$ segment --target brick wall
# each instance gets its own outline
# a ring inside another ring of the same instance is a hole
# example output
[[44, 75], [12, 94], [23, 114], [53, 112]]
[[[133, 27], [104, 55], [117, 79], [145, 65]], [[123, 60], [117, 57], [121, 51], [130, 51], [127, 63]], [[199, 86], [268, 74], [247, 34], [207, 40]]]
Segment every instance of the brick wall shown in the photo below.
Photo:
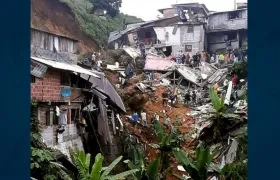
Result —
[[61, 100], [61, 96], [60, 93], [61, 89], [60, 80], [60, 73], [58, 70], [50, 68], [48, 68], [47, 72], [44, 77], [43, 79], [37, 78], [35, 78], [35, 83], [32, 83], [31, 86], [31, 99], [40, 101], [41, 100], [51, 100], [56, 101]]
[[60, 81], [60, 71], [56, 69], [50, 68], [48, 68], [47, 72], [44, 77], [43, 79], [37, 78], [35, 78], [35, 83], [31, 83], [31, 98], [32, 100], [41, 101], [67, 101], [71, 100], [78, 101], [83, 101], [83, 96], [79, 97], [82, 93], [81, 89], [73, 88], [71, 88], [71, 97], [69, 98], [63, 98], [60, 93], [61, 93], [61, 89], [65, 87], [66, 86], [61, 86]]

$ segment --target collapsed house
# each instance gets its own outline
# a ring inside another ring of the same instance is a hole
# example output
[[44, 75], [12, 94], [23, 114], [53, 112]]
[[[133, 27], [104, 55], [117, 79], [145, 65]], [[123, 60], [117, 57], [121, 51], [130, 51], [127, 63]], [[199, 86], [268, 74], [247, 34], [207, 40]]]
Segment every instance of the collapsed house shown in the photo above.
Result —
[[[148, 48], [152, 46], [158, 50], [163, 51], [166, 56], [172, 55], [175, 56], [179, 51], [183, 51], [185, 53], [193, 54], [205, 50], [207, 45], [204, 37], [206, 30], [206, 19], [209, 12], [207, 8], [203, 5], [196, 3], [173, 5], [173, 14], [169, 16], [164, 16], [163, 18], [151, 21], [128, 25], [126, 30], [119, 32], [112, 32], [109, 37], [108, 43], [111, 48], [114, 44], [115, 50], [125, 45], [128, 46], [134, 46], [137, 41], [143, 42], [146, 46]], [[178, 7], [182, 8], [185, 11], [189, 12], [190, 15], [187, 22], [182, 22], [176, 11]], [[199, 14], [197, 15], [190, 16], [193, 14]]]
[[[124, 106], [122, 100], [112, 85], [107, 79], [103, 73], [97, 72], [89, 68], [82, 67], [77, 65], [77, 52], [76, 48], [77, 40], [43, 31], [33, 29], [31, 37], [31, 99], [37, 102], [38, 112], [37, 117], [42, 127], [42, 136], [44, 141], [48, 146], [59, 150], [65, 154], [70, 158], [69, 149], [87, 150], [85, 152], [107, 151], [108, 147], [110, 148], [114, 142], [113, 140], [115, 135], [122, 130], [122, 123], [118, 114], [126, 111]], [[99, 148], [96, 147], [98, 143]]]
[[118, 49], [124, 46], [135, 46], [136, 41], [143, 42], [148, 49], [152, 47], [162, 52], [167, 56], [176, 56], [180, 50], [183, 53], [192, 55], [204, 51], [213, 52], [220, 51], [224, 51], [228, 48], [235, 49], [241, 48], [243, 44], [247, 41], [247, 8], [246, 4], [237, 4], [238, 8], [232, 11], [218, 12], [210, 12], [204, 4], [194, 3], [188, 3], [184, 4], [174, 4], [171, 8], [159, 9], [163, 16], [162, 18], [156, 20], [150, 21], [127, 25], [126, 30], [120, 31], [112, 32], [109, 37], [108, 43], [110, 48]]
[[208, 50], [212, 52], [221, 51], [225, 51], [228, 46], [232, 49], [238, 49], [242, 47], [243, 43], [247, 42], [247, 8], [242, 8], [244, 9], [237, 9], [232, 11], [218, 12], [213, 13], [209, 15], [208, 20], [207, 38], [208, 44]]

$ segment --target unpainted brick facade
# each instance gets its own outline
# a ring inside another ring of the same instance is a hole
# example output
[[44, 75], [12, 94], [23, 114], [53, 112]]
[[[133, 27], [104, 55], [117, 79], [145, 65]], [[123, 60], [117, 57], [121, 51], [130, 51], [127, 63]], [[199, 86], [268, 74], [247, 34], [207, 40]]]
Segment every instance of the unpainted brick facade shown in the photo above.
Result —
[[67, 98], [63, 98], [61, 95], [61, 89], [65, 87], [60, 84], [61, 82], [61, 70], [50, 68], [48, 68], [47, 72], [44, 77], [45, 78], [39, 79], [41, 78], [35, 78], [35, 82], [31, 84], [31, 99], [37, 101], [63, 101], [67, 102], [75, 99], [75, 103], [76, 102], [83, 101], [82, 97], [81, 97], [77, 99], [76, 98], [80, 96], [82, 93], [81, 89], [75, 88], [71, 88], [71, 97]]

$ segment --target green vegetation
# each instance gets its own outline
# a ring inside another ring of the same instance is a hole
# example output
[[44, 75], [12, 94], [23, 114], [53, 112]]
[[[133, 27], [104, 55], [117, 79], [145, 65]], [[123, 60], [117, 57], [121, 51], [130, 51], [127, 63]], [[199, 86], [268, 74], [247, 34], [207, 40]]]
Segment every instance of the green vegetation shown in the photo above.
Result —
[[56, 161], [55, 156], [52, 150], [50, 149], [43, 143], [41, 134], [40, 133], [40, 125], [38, 120], [36, 117], [37, 107], [35, 103], [32, 103], [31, 106], [31, 129], [30, 133], [31, 145], [31, 162], [30, 166], [31, 170], [31, 177], [34, 179], [55, 180], [55, 179], [72, 180], [72, 177], [68, 174], [72, 174], [68, 170]]
[[106, 20], [102, 18], [97, 15], [91, 13], [93, 8], [93, 7], [92, 3], [88, 0], [74, 0], [76, 1], [68, 0], [58, 0], [65, 3], [72, 9], [72, 10], [76, 17], [76, 18], [84, 32], [91, 37], [95, 39], [98, 43], [102, 45], [107, 44], [107, 42], [110, 32], [114, 31], [123, 30], [125, 26], [124, 22], [125, 23], [127, 24], [132, 23], [142, 22], [143, 20], [133, 16], [126, 15], [122, 13], [117, 14], [115, 17], [106, 16]]
[[112, 16], [110, 17], [115, 17], [119, 12], [119, 8], [121, 7], [122, 1], [123, 0], [90, 0], [90, 1], [93, 5], [93, 7], [92, 11], [94, 12], [98, 10], [106, 10], [108, 15]]
[[84, 180], [113, 180], [124, 179], [124, 178], [137, 172], [139, 170], [135, 169], [129, 170], [116, 175], [109, 175], [113, 168], [121, 161], [122, 157], [123, 156], [121, 156], [115, 160], [107, 167], [102, 167], [103, 162], [104, 158], [100, 153], [96, 155], [94, 163], [91, 168], [90, 164], [91, 156], [90, 154], [86, 154], [82, 151], [78, 151], [80, 152], [72, 152], [71, 154], [76, 166], [77, 166], [79, 173], [79, 178], [77, 179]]

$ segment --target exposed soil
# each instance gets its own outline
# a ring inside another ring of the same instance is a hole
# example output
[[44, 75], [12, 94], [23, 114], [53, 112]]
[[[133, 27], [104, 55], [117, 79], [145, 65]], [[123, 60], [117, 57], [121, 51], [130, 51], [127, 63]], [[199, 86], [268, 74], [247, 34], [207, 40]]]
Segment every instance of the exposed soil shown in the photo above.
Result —
[[[157, 97], [156, 100], [149, 95], [146, 94], [137, 89], [136, 84], [143, 80], [143, 75], [139, 75], [130, 80], [129, 80], [125, 86], [121, 88], [120, 95], [123, 99], [127, 109], [127, 115], [131, 115], [133, 112], [132, 108], [129, 106], [127, 101], [133, 100], [139, 109], [144, 110], [147, 114], [147, 119], [148, 127], [146, 128], [139, 124], [133, 127], [128, 121], [126, 121], [125, 115], [122, 116], [123, 122], [131, 134], [137, 136], [144, 148], [147, 162], [149, 162], [156, 158], [159, 152], [148, 145], [152, 143], [157, 143], [156, 136], [151, 125], [151, 118], [153, 117], [154, 113], [158, 113], [160, 116], [160, 121], [163, 125], [164, 121], [164, 115], [163, 110], [165, 110], [169, 116], [172, 124], [174, 124], [177, 116], [181, 119], [181, 124], [180, 122], [179, 129], [182, 134], [186, 134], [192, 130], [192, 125], [194, 124], [194, 120], [186, 115], [189, 111], [189, 109], [183, 105], [179, 104], [175, 107], [164, 107], [162, 104], [162, 98], [161, 96], [166, 87], [157, 87], [153, 95], [153, 96]], [[172, 168], [167, 176], [168, 180], [179, 179], [173, 175], [174, 174], [182, 175], [184, 173], [177, 170], [177, 163], [176, 159], [172, 156], [170, 156], [170, 164]], [[118, 83], [118, 75], [111, 72], [106, 72], [107, 77], [111, 83]], [[188, 149], [189, 142], [184, 142], [181, 144], [183, 150], [187, 151]]]
[[90, 37], [86, 35], [80, 27], [70, 7], [63, 3], [59, 2], [59, 0], [31, 0], [31, 27], [42, 30], [59, 35], [63, 35], [65, 36], [72, 37], [79, 40], [78, 47], [78, 52], [83, 53], [89, 52], [98, 51], [99, 48], [96, 42]]

